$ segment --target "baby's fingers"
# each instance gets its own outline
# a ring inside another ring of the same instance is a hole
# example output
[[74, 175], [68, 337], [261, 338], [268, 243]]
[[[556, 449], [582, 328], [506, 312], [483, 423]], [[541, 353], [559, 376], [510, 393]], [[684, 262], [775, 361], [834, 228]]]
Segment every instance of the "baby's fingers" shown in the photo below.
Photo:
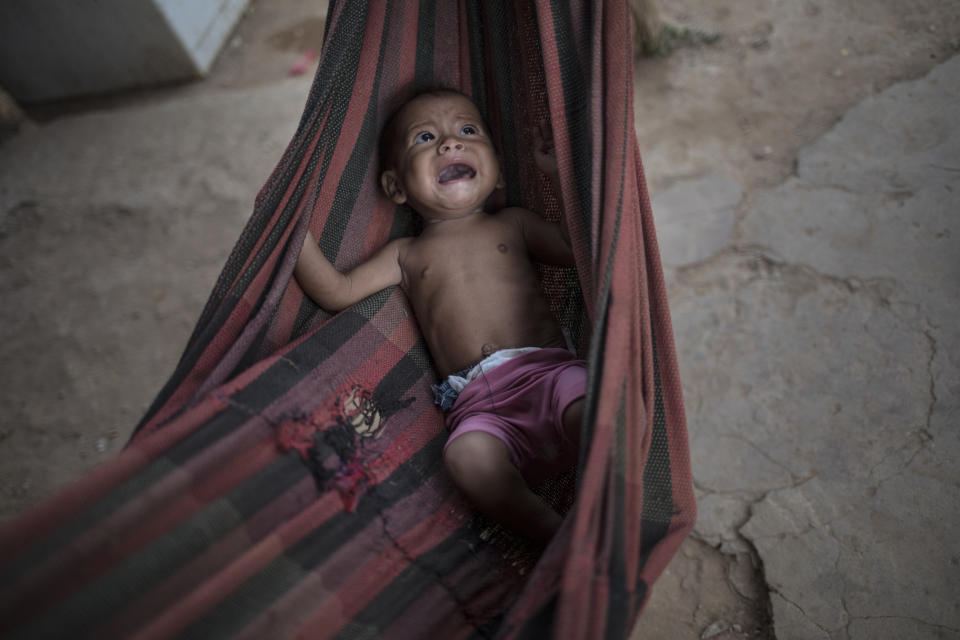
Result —
[[548, 153], [553, 151], [554, 144], [552, 130], [548, 120], [541, 120], [536, 125], [534, 132], [534, 138], [535, 146], [542, 151]]

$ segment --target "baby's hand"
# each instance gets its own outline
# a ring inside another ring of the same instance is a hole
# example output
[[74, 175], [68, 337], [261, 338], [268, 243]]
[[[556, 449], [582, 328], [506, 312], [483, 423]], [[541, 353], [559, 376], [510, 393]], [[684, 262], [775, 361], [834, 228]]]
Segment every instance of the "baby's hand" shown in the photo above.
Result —
[[541, 121], [537, 126], [533, 136], [534, 148], [534, 156], [537, 167], [550, 178], [556, 178], [558, 173], [556, 156], [552, 131], [547, 121]]

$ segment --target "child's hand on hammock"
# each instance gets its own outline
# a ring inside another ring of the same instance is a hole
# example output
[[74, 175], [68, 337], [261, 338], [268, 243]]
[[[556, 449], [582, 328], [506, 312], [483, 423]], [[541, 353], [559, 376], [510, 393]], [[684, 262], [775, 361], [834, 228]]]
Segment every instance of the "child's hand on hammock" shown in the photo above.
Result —
[[308, 230], [294, 270], [294, 275], [303, 292], [324, 310], [333, 313], [351, 306], [368, 296], [389, 286], [400, 284], [402, 276], [399, 260], [399, 249], [409, 243], [410, 238], [399, 238], [389, 242], [370, 258], [344, 273], [339, 272], [329, 261], [320, 249], [312, 233]]
[[533, 137], [533, 146], [534, 158], [538, 169], [546, 175], [555, 183], [558, 177], [558, 170], [552, 130], [548, 121], [542, 121], [537, 124]]

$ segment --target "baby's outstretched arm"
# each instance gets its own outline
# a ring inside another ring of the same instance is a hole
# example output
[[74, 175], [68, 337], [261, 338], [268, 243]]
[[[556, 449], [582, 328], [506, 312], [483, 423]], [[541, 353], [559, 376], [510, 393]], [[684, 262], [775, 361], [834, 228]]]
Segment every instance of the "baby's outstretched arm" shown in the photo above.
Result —
[[306, 294], [323, 309], [333, 312], [352, 306], [364, 298], [389, 286], [400, 284], [402, 277], [400, 262], [400, 250], [409, 239], [404, 238], [391, 241], [369, 259], [345, 273], [341, 273], [328, 261], [319, 248], [312, 234], [308, 231], [294, 271], [297, 281]]

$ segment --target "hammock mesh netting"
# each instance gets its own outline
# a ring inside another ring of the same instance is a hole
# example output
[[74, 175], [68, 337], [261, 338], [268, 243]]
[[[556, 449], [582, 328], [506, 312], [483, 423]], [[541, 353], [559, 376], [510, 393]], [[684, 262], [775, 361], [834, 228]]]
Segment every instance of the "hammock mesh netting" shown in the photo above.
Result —
[[[560, 1], [500, 2], [374, 0], [331, 3], [320, 63], [297, 133], [263, 189], [174, 372], [123, 452], [0, 530], [0, 636], [12, 638], [285, 638], [627, 637], [657, 578], [694, 522], [694, 507], [685, 421], [662, 272], [633, 125], [630, 23], [625, 2]], [[307, 228], [337, 268], [350, 268], [391, 238], [416, 232], [416, 216], [378, 194], [376, 141], [381, 125], [398, 102], [418, 88], [457, 87], [476, 101], [492, 130], [508, 184], [498, 203], [522, 206], [557, 220], [561, 200], [569, 222], [577, 269], [542, 268], [541, 275], [551, 306], [589, 363], [582, 452], [577, 470], [537, 489], [568, 517], [545, 551], [533, 547], [471, 509], [446, 477], [440, 453], [447, 434], [429, 391], [437, 376], [402, 291], [390, 288], [335, 316], [316, 308], [291, 276]], [[554, 133], [562, 193], [536, 171], [531, 150], [534, 129], [548, 118]]]

